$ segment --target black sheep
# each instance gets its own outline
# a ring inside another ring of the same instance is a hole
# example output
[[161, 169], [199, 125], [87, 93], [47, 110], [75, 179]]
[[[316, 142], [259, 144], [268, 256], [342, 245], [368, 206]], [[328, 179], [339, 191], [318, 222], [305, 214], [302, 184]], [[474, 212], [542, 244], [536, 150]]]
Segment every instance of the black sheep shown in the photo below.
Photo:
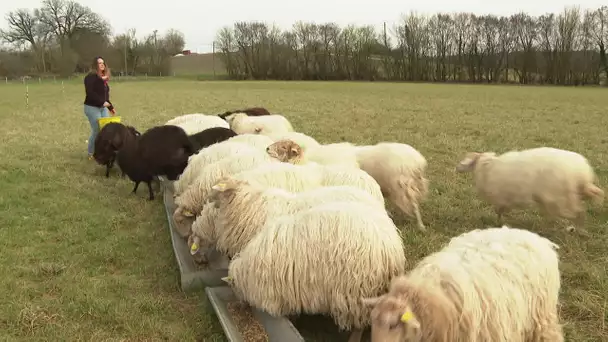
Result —
[[230, 129], [222, 127], [215, 127], [206, 129], [198, 133], [188, 136], [193, 146], [195, 153], [206, 147], [226, 140], [232, 137], [237, 135], [237, 133]]
[[96, 137], [95, 141], [93, 157], [98, 164], [106, 166], [106, 177], [109, 177], [109, 173], [114, 164], [117, 151], [120, 150], [127, 135], [137, 136], [142, 135], [134, 127], [112, 122], [104, 126]]
[[237, 113], [244, 113], [248, 115], [249, 116], [255, 116], [270, 115], [270, 112], [266, 109], [262, 107], [250, 107], [252, 108], [240, 109], [242, 110], [226, 111], [225, 113], [217, 115], [221, 118], [225, 120], [227, 116]]
[[117, 162], [119, 166], [135, 184], [134, 188], [132, 192], [136, 193], [139, 183], [144, 182], [148, 185], [149, 195], [149, 199], [153, 201], [154, 197], [151, 183], [155, 176], [164, 175], [170, 180], [177, 180], [177, 178], [183, 171], [187, 165], [188, 158], [194, 153], [192, 145], [187, 135], [183, 129], [177, 126], [168, 125], [154, 127], [148, 130], [141, 136], [126, 140], [117, 155]]

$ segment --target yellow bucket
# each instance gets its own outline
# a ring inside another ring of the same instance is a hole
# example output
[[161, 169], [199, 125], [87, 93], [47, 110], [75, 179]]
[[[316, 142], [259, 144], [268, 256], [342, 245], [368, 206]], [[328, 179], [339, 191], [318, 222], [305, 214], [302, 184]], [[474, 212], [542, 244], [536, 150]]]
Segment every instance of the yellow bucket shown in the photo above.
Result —
[[105, 125], [112, 122], [119, 123], [121, 122], [121, 117], [119, 116], [109, 116], [111, 117], [107, 117], [99, 118], [98, 120], [99, 130], [101, 131]]

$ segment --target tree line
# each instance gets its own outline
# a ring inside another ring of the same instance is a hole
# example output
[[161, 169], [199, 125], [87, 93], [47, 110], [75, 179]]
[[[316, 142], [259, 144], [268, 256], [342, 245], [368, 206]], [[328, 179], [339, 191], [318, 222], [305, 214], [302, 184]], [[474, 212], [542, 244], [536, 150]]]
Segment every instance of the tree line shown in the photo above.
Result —
[[72, 0], [43, 0], [40, 7], [35, 9], [18, 9], [5, 14], [8, 28], [0, 31], [0, 39], [11, 47], [0, 50], [0, 76], [13, 77], [51, 74], [65, 76], [78, 72], [88, 71], [95, 56], [104, 56], [113, 73], [164, 75], [169, 73], [169, 58], [183, 50], [185, 43], [184, 34], [173, 28], [161, 35], [155, 30], [141, 39], [135, 38], [136, 32], [133, 28], [122, 34], [112, 35], [110, 26], [106, 19], [94, 12], [90, 8]]
[[224, 27], [217, 33], [216, 47], [230, 77], [236, 79], [328, 80], [375, 80], [441, 82], [500, 83], [575, 85], [595, 85], [603, 83], [608, 73], [606, 46], [608, 42], [608, 5], [595, 10], [581, 10], [578, 6], [567, 7], [559, 14], [548, 13], [538, 17], [521, 12], [510, 16], [476, 15], [469, 13], [439, 13], [429, 16], [412, 12], [402, 17], [400, 22], [391, 28], [385, 27], [379, 32], [371, 26], [350, 25], [342, 28], [334, 23], [319, 24], [298, 22], [288, 31], [260, 22], [237, 22], [231, 27]]

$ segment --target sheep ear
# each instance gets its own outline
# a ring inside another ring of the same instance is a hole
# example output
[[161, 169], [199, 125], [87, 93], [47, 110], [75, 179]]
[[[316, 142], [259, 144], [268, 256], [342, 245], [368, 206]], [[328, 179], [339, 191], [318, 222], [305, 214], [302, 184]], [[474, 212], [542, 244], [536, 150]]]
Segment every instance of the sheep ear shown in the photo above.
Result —
[[194, 242], [193, 242], [190, 248], [190, 254], [193, 255], [197, 253], [198, 251], [199, 253], [199, 247], [198, 243]]
[[475, 162], [479, 159], [482, 154], [482, 152], [470, 152], [467, 157], [469, 159]]
[[227, 183], [225, 182], [221, 182], [219, 183], [218, 183], [213, 186], [212, 185], [212, 189], [216, 191], [223, 192], [227, 190], [228, 188]]
[[373, 307], [377, 305], [384, 296], [378, 296], [380, 297], [362, 298], [361, 299], [361, 303], [365, 306], [369, 307]]
[[232, 286], [234, 282], [233, 278], [230, 276], [225, 276], [227, 277], [222, 277], [221, 280], [225, 282], [229, 285]]
[[406, 323], [407, 323], [413, 320], [417, 320], [416, 319], [413, 313], [409, 310], [408, 310], [404, 312], [400, 318], [401, 322]]
[[459, 172], [467, 172], [472, 171], [476, 164], [482, 153], [476, 152], [470, 152], [466, 154], [465, 158], [460, 161], [456, 167], [456, 171]]
[[400, 320], [401, 322], [414, 330], [414, 334], [419, 337], [420, 331], [420, 323], [413, 313], [409, 310], [407, 310], [401, 315]]

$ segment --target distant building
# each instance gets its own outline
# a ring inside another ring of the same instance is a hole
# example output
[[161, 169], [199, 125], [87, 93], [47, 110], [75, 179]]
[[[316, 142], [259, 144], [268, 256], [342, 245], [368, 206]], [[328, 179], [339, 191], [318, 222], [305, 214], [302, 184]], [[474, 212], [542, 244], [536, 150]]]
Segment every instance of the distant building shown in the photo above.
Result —
[[179, 54], [173, 56], [170, 61], [171, 74], [176, 75], [213, 75], [215, 69], [216, 75], [225, 74], [225, 68], [219, 56], [216, 53], [215, 59], [212, 53], [204, 53], [200, 54], [196, 53], [191, 53], [188, 49]]

